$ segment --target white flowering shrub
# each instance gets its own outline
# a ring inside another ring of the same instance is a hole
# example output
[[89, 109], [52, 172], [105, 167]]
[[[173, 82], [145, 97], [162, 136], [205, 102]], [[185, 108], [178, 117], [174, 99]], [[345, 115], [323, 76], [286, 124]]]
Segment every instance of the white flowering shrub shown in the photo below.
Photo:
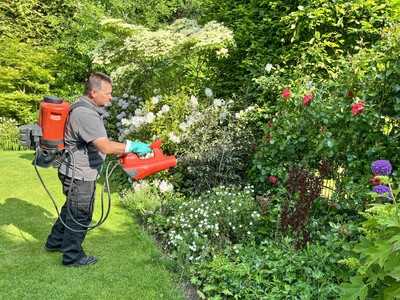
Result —
[[20, 150], [23, 148], [20, 143], [19, 138], [19, 134], [18, 125], [17, 121], [11, 118], [0, 117], [0, 150]]
[[121, 20], [108, 18], [103, 20], [101, 24], [109, 37], [101, 42], [93, 53], [93, 63], [100, 68], [110, 72], [113, 79], [115, 88], [119, 93], [137, 94], [143, 96], [150, 97], [156, 87], [162, 94], [172, 94], [184, 87], [196, 88], [207, 78], [207, 73], [211, 72], [206, 63], [211, 59], [222, 59], [230, 54], [228, 48], [234, 46], [233, 33], [226, 27], [213, 21], [201, 26], [194, 20], [184, 19], [179, 19], [157, 30], [151, 30], [143, 26], [125, 23]]
[[247, 186], [242, 190], [232, 187], [227, 187], [221, 186], [205, 193], [196, 198], [190, 198], [185, 201], [171, 201], [166, 204], [162, 211], [149, 216], [146, 221], [149, 229], [160, 238], [165, 249], [169, 250], [175, 258], [184, 262], [195, 261], [205, 259], [210, 257], [218, 251], [228, 246], [248, 241], [253, 239], [256, 226], [260, 219], [260, 214], [258, 211], [258, 207], [254, 199], [254, 191], [251, 186]]
[[126, 139], [138, 139], [150, 142], [159, 137], [163, 141], [165, 149], [175, 150], [175, 144], [180, 141], [174, 138], [174, 134], [179, 128], [180, 123], [185, 117], [191, 113], [190, 97], [182, 93], [174, 96], [166, 96], [156, 95], [144, 100], [141, 97], [125, 94], [121, 97], [113, 99], [111, 106], [107, 107], [106, 118], [107, 127], [113, 138], [123, 141]]
[[205, 108], [200, 112], [194, 112], [186, 117], [185, 121], [180, 124], [179, 132], [176, 134], [179, 141], [178, 153], [181, 159], [178, 162], [175, 179], [182, 191], [188, 194], [201, 192], [220, 185], [229, 185], [233, 183], [244, 186], [247, 183], [246, 174], [255, 146], [256, 137], [244, 113], [236, 113], [231, 109], [232, 101], [227, 101], [216, 98], [211, 105]]
[[165, 180], [156, 180], [151, 181], [147, 180], [136, 181], [132, 183], [132, 187], [121, 192], [120, 197], [122, 204], [134, 213], [140, 216], [152, 213], [162, 206], [164, 202], [168, 201], [168, 198], [172, 196], [172, 193], [174, 189], [173, 185], [169, 182]]

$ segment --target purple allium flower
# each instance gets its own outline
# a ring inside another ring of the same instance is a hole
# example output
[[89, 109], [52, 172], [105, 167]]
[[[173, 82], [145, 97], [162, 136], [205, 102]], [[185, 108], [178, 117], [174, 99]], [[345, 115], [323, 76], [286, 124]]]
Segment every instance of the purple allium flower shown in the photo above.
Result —
[[393, 199], [393, 196], [389, 187], [385, 185], [377, 185], [373, 187], [373, 192], [377, 193], [381, 195], [385, 194], [386, 192], [386, 197], [389, 199]]
[[391, 174], [392, 170], [392, 166], [390, 162], [391, 161], [385, 160], [376, 160], [378, 161], [374, 161], [371, 166], [371, 169], [374, 175], [380, 175], [387, 176]]

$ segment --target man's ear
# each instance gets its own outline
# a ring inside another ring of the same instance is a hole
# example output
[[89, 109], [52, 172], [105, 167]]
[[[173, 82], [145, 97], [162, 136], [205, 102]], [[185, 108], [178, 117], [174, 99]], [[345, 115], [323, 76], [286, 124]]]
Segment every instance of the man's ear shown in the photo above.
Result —
[[96, 94], [96, 92], [93, 88], [92, 91], [91, 89], [87, 95], [90, 99], [94, 99]]

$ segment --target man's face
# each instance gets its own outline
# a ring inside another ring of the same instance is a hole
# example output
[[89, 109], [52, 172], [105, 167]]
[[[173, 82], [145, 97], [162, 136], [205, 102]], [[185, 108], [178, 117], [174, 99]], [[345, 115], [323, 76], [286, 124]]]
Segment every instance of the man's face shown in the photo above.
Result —
[[102, 107], [109, 103], [111, 103], [110, 102], [112, 98], [112, 86], [110, 83], [103, 81], [101, 85], [101, 89], [98, 90], [94, 90], [90, 91], [89, 96], [96, 104], [98, 106]]

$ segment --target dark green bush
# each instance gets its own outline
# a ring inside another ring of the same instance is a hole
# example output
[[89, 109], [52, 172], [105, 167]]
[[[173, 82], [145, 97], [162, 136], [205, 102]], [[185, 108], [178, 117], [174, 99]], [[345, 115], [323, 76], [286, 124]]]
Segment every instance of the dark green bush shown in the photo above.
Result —
[[[335, 0], [285, 1], [279, 0], [269, 1], [217, 1], [211, 0], [203, 3], [202, 7], [204, 11], [202, 18], [206, 21], [213, 19], [221, 22], [233, 30], [237, 47], [230, 57], [227, 62], [220, 63], [216, 62], [217, 73], [215, 79], [210, 81], [214, 88], [228, 93], [237, 92], [246, 96], [244, 99], [252, 102], [259, 97], [259, 91], [251, 80], [266, 73], [265, 68], [267, 64], [278, 65], [285, 68], [286, 72], [290, 74], [292, 66], [301, 65], [302, 74], [316, 74], [323, 77], [330, 76], [335, 72], [336, 60], [344, 55], [357, 52], [364, 47], [369, 47], [379, 40], [381, 29], [390, 22], [391, 10], [391, 1], [383, 0], [366, 1], [358, 0], [347, 1], [343, 0]], [[273, 95], [266, 94], [261, 101], [273, 101]]]

